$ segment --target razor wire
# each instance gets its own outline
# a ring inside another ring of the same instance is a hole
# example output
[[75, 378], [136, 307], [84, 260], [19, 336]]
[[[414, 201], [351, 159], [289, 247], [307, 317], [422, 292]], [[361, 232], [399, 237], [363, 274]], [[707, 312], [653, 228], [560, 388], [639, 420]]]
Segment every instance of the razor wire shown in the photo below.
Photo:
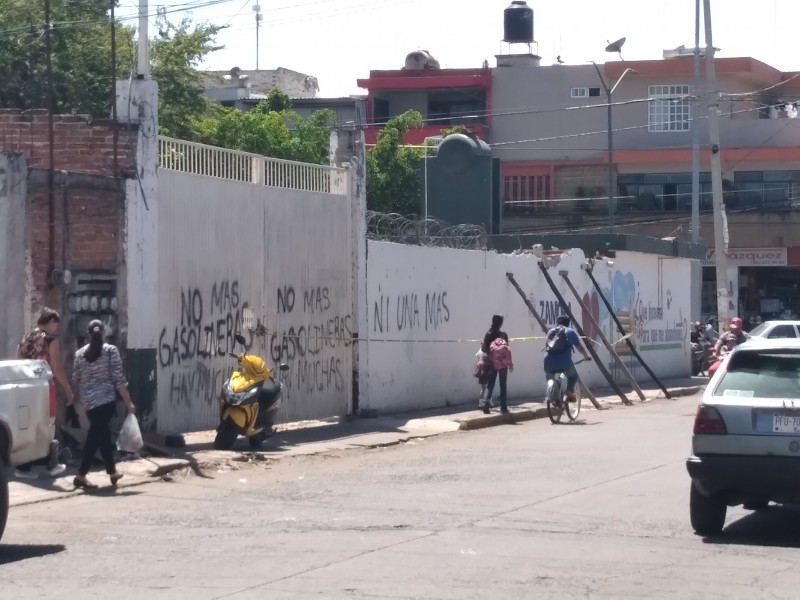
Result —
[[471, 224], [451, 225], [445, 221], [431, 217], [426, 218], [415, 215], [406, 216], [396, 213], [384, 213], [373, 211], [366, 211], [367, 238], [374, 240], [430, 247], [442, 247], [460, 249], [487, 250], [488, 237], [484, 228], [478, 225]]

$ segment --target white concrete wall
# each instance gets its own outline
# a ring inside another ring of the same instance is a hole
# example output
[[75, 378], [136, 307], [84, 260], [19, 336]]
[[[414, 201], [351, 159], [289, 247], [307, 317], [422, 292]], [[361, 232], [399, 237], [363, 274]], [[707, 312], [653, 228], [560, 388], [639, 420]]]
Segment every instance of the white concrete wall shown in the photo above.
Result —
[[[411, 410], [477, 401], [479, 387], [472, 374], [476, 351], [494, 312], [505, 315], [505, 329], [511, 338], [537, 338], [511, 341], [516, 369], [509, 377], [509, 395], [513, 400], [542, 395], [545, 385], [542, 368], [544, 341], [542, 332], [505, 274], [510, 271], [550, 326], [561, 312], [555, 296], [538, 267], [539, 259], [531, 255], [513, 256], [489, 252], [419, 247], [372, 241], [368, 243], [367, 311], [360, 360], [360, 407], [381, 412]], [[688, 337], [691, 297], [689, 285], [690, 261], [620, 252], [612, 265], [597, 261], [593, 274], [618, 308], [633, 308], [637, 317], [636, 343], [649, 364], [660, 377], [684, 376], [689, 374]], [[584, 294], [607, 336], [616, 341], [609, 316], [582, 267], [586, 259], [579, 249], [553, 260], [548, 272], [589, 334], [597, 337], [558, 271], [566, 270], [582, 298]], [[583, 380], [592, 388], [608, 386], [597, 367], [590, 362], [579, 367]], [[610, 354], [600, 346], [600, 357], [610, 366]], [[648, 377], [640, 366], [633, 371], [640, 380]]]
[[162, 169], [160, 173], [158, 295], [158, 318], [148, 325], [157, 335], [158, 431], [181, 432], [214, 428], [218, 423], [218, 394], [236, 362], [223, 354], [231, 350], [234, 333], [243, 333], [251, 350], [263, 357], [273, 369], [281, 362], [288, 362], [287, 387], [279, 416], [283, 422], [346, 415], [352, 398], [353, 364], [352, 334], [357, 330], [353, 312], [353, 240], [351, 204], [348, 196], [280, 189]]
[[26, 255], [28, 251], [27, 237], [29, 232], [27, 202], [27, 163], [21, 155], [0, 153], [0, 359], [16, 357], [16, 346], [27, 329], [25, 319], [29, 318], [26, 301], [27, 280], [26, 271]]

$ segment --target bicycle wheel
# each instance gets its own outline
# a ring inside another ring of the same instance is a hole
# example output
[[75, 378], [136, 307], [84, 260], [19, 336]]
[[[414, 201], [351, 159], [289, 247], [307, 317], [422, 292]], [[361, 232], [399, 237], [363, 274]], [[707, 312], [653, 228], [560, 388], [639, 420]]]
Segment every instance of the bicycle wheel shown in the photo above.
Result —
[[582, 396], [581, 391], [580, 385], [576, 385], [575, 394], [576, 397], [575, 402], [572, 403], [564, 401], [565, 409], [569, 420], [574, 422], [578, 417], [580, 413]]
[[560, 422], [564, 408], [564, 402], [562, 396], [560, 383], [556, 380], [549, 380], [547, 385], [546, 398], [546, 405], [549, 418], [554, 425]]

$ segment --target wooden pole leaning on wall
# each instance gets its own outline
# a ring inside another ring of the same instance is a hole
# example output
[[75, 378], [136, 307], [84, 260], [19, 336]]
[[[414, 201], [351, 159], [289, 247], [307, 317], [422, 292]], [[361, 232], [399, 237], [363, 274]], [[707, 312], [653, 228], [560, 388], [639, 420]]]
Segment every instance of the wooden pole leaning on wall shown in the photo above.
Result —
[[603, 302], [616, 325], [620, 334], [625, 341], [632, 354], [647, 372], [653, 380], [661, 389], [667, 399], [672, 399], [668, 390], [646, 363], [630, 340], [630, 336], [625, 331], [623, 326], [610, 303], [603, 293], [597, 281], [592, 272], [590, 263], [585, 271], [592, 282], [600, 298]]
[[[542, 330], [542, 332], [546, 334], [548, 330], [546, 323], [519, 285], [515, 279], [513, 273], [507, 272], [506, 275], [512, 285], [520, 295], [530, 312], [534, 317]], [[587, 386], [581, 381], [579, 376], [578, 381], [583, 392], [589, 399], [597, 410], [606, 410], [599, 402], [595, 396]]]
[[[539, 267], [548, 283], [549, 286], [554, 293], [562, 308], [567, 315], [571, 320], [573, 328], [577, 331], [580, 336], [585, 340], [585, 333], [580, 324], [575, 318], [565, 300], [563, 296], [558, 289], [548, 271], [542, 260]], [[598, 368], [604, 376], [612, 390], [618, 395], [624, 404], [629, 405], [633, 404], [621, 390], [612, 376], [603, 364], [592, 343], [585, 343], [586, 348], [593, 358]]]
[[567, 271], [559, 271], [559, 273], [564, 280], [576, 299], [584, 314], [596, 329], [598, 337], [609, 352], [612, 358], [621, 369], [630, 382], [642, 402], [646, 401], [646, 397], [630, 371], [619, 356], [602, 331], [599, 325], [580, 296], [577, 290], [570, 280]]

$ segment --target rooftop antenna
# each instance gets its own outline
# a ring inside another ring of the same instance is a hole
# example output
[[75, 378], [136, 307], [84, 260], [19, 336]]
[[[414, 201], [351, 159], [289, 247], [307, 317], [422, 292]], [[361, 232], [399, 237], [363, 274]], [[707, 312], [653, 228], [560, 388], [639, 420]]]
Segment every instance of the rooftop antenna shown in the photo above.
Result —
[[626, 41], [626, 37], [623, 37], [612, 43], [610, 41], [605, 49], [606, 52], [613, 53], [615, 52], [619, 54], [620, 59], [624, 61], [623, 56], [622, 58], [621, 50], [623, 46]]
[[261, 14], [261, 6], [257, 3], [251, 8], [255, 14], [256, 28], [256, 71], [260, 70], [259, 69], [259, 33], [261, 22], [263, 19], [263, 14]]

